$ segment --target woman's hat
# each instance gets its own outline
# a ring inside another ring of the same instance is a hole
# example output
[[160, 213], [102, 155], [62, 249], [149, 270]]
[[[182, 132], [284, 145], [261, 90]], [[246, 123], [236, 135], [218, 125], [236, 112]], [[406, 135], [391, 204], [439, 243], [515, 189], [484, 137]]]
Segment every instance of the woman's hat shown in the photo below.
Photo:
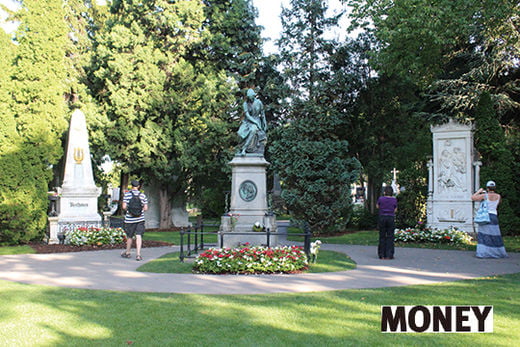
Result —
[[486, 183], [486, 187], [496, 187], [496, 183], [493, 181], [489, 181]]

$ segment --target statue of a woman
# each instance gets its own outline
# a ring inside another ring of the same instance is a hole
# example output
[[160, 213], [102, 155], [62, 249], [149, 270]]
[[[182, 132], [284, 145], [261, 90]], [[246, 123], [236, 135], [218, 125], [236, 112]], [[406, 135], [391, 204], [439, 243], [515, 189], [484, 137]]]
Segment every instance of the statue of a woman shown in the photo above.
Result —
[[242, 140], [241, 148], [239, 154], [243, 156], [249, 153], [263, 154], [265, 145], [267, 139], [266, 134], [267, 126], [262, 102], [256, 98], [256, 94], [252, 89], [248, 89], [246, 100], [243, 105], [245, 116], [239, 128], [238, 133]]

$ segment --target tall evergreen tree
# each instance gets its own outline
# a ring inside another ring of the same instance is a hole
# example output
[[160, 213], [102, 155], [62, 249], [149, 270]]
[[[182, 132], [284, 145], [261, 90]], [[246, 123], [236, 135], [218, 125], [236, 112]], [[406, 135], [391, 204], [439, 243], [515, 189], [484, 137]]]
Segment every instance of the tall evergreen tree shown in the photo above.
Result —
[[431, 151], [431, 136], [427, 122], [421, 117], [415, 114], [414, 110], [420, 101], [416, 94], [417, 89], [412, 83], [383, 75], [370, 79], [366, 87], [360, 91], [351, 125], [347, 130], [355, 151], [364, 168], [364, 173], [367, 177], [368, 196], [368, 206], [371, 212], [375, 214], [375, 206], [377, 199], [381, 194], [381, 187], [383, 183], [390, 183], [391, 177], [390, 171], [394, 168], [402, 171], [409, 167], [414, 168], [417, 162], [425, 162], [427, 154]]
[[[0, 162], [0, 182], [1, 186], [0, 215], [0, 243], [23, 243], [35, 238], [42, 237], [46, 223], [47, 197], [48, 184], [52, 176], [52, 171], [49, 167], [57, 162], [62, 155], [61, 136], [66, 127], [66, 105], [64, 101], [66, 72], [65, 51], [68, 30], [65, 24], [62, 2], [57, 0], [43, 2], [34, 0], [23, 1], [21, 9], [14, 14], [14, 18], [21, 23], [15, 37], [17, 44], [14, 48], [6, 37], [2, 37], [2, 53], [6, 59], [1, 62], [6, 65], [2, 75], [1, 97], [4, 112], [7, 104], [7, 112], [2, 114], [2, 126], [6, 125], [2, 140], [8, 143], [8, 147], [3, 147]], [[9, 88], [6, 101], [5, 88]]]
[[204, 6], [205, 19], [203, 23], [204, 34], [200, 43], [194, 46], [189, 59], [198, 61], [202, 64], [212, 64], [216, 70], [224, 70], [237, 81], [240, 91], [252, 87], [258, 87], [255, 71], [257, 70], [262, 54], [261, 27], [254, 23], [258, 13], [251, 0], [203, 0]]
[[282, 10], [283, 33], [278, 43], [280, 48], [283, 72], [293, 92], [289, 95], [292, 104], [288, 106], [288, 118], [292, 120], [274, 131], [274, 141], [270, 148], [271, 160], [283, 183], [282, 195], [288, 208], [296, 218], [307, 221], [315, 233], [331, 231], [333, 227], [344, 228], [348, 222], [351, 203], [350, 194], [350, 184], [357, 179], [360, 167], [359, 161], [350, 154], [348, 142], [337, 131], [347, 125], [348, 114], [333, 102], [337, 97], [328, 82], [333, 78], [329, 64], [335, 43], [324, 38], [325, 30], [337, 23], [337, 17], [326, 17], [326, 2], [317, 0], [293, 0], [288, 8]]
[[320, 83], [328, 78], [328, 67], [325, 62], [332, 49], [333, 41], [324, 37], [325, 31], [337, 25], [340, 16], [329, 17], [326, 13], [328, 8], [326, 0], [291, 0], [289, 7], [282, 8], [281, 18], [282, 24], [282, 33], [278, 42], [284, 73], [291, 87], [298, 92], [293, 97], [300, 95], [303, 100], [312, 100], [316, 102]]
[[216, 71], [210, 65], [206, 68], [184, 59], [187, 53], [195, 43], [200, 42], [204, 17], [202, 5], [198, 2], [186, 1], [169, 2], [150, 0], [136, 4], [132, 1], [121, 0], [114, 3], [111, 9], [113, 17], [98, 36], [93, 67], [93, 93], [111, 121], [106, 131], [107, 153], [121, 164], [125, 172], [138, 174], [160, 185], [161, 227], [165, 228], [171, 225], [170, 208], [172, 201], [182, 200], [186, 190], [197, 184], [197, 179], [209, 170], [203, 163], [221, 164], [225, 157], [221, 153], [227, 138], [228, 116], [224, 111], [228, 104], [232, 86], [225, 75]]
[[[520, 126], [517, 115], [520, 107], [520, 97], [517, 91], [520, 77], [519, 57], [520, 47], [520, 33], [517, 28], [520, 15], [520, 3], [512, 0], [455, 1], [445, 0], [405, 0], [401, 1], [383, 0], [366, 1], [358, 0], [345, 0], [352, 8], [353, 25], [362, 26], [373, 33], [380, 43], [377, 48], [371, 51], [372, 62], [378, 73], [391, 77], [395, 75], [408, 80], [421, 87], [426, 102], [424, 108], [416, 108], [430, 121], [439, 123], [453, 117], [464, 122], [475, 120], [477, 105], [483, 92], [489, 92], [495, 103], [495, 114], [506, 134], [506, 144], [515, 157], [511, 165], [518, 167], [520, 155], [518, 136]], [[520, 196], [520, 185], [514, 180], [507, 185]]]
[[[261, 64], [261, 48], [262, 44], [261, 29], [255, 22], [257, 11], [250, 0], [203, 0], [205, 17], [202, 25], [201, 40], [190, 47], [185, 57], [195, 68], [196, 73], [204, 73], [209, 70], [225, 72], [229, 79], [235, 81], [238, 87], [234, 89], [234, 98], [230, 98], [227, 107], [218, 106], [221, 117], [228, 115], [226, 127], [237, 127], [239, 119], [242, 115], [242, 100], [248, 87], [258, 89], [262, 97], [266, 94], [264, 90], [265, 86], [259, 75], [259, 64]], [[216, 158], [206, 161], [203, 154], [195, 155], [194, 159], [203, 161], [211, 175], [201, 173], [191, 187], [190, 194], [198, 206], [202, 208], [204, 214], [214, 216], [219, 215], [224, 211], [225, 193], [230, 188], [230, 174], [227, 162], [231, 155], [232, 149], [237, 143], [238, 139], [232, 130], [223, 137], [227, 140], [227, 145], [223, 146], [215, 142], [213, 147], [209, 146], [210, 140], [206, 146], [207, 153], [212, 153], [217, 149]], [[216, 134], [222, 134], [223, 128], [218, 126]], [[203, 137], [208, 139], [207, 134]]]
[[519, 235], [520, 226], [520, 214], [514, 210], [514, 206], [518, 206], [520, 202], [519, 197], [515, 189], [511, 189], [511, 182], [515, 181], [514, 177], [515, 173], [511, 164], [513, 163], [513, 157], [511, 153], [505, 145], [505, 137], [504, 132], [499, 123], [495, 114], [494, 105], [489, 93], [486, 92], [482, 94], [478, 105], [475, 120], [476, 125], [475, 138], [475, 145], [477, 150], [481, 157], [482, 165], [480, 173], [480, 179], [483, 185], [489, 180], [495, 181], [502, 197], [499, 207], [501, 229], [506, 233]]

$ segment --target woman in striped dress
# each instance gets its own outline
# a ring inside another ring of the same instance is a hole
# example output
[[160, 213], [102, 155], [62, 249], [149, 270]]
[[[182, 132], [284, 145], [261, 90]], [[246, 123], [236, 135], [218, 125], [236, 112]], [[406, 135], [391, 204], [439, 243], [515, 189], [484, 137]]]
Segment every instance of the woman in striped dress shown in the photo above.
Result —
[[474, 201], [488, 200], [488, 209], [491, 223], [478, 225], [478, 241], [476, 253], [476, 257], [481, 258], [505, 258], [507, 255], [502, 238], [498, 222], [498, 216], [497, 208], [500, 202], [501, 196], [496, 193], [496, 185], [494, 181], [488, 181], [486, 185], [486, 190], [481, 188], [470, 198]]

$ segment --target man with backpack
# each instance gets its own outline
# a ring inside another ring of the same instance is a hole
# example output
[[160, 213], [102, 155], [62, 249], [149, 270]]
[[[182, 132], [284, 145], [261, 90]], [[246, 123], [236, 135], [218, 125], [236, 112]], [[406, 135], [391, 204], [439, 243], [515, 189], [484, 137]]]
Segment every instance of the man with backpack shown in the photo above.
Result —
[[124, 228], [127, 238], [126, 249], [120, 256], [124, 258], [130, 258], [131, 256], [130, 252], [132, 245], [134, 235], [136, 239], [136, 260], [141, 262], [142, 258], [141, 253], [142, 241], [142, 237], [145, 231], [145, 222], [144, 213], [148, 208], [148, 201], [146, 195], [140, 191], [141, 186], [140, 182], [136, 180], [131, 181], [132, 190], [125, 192], [122, 205], [123, 210], [126, 210]]

